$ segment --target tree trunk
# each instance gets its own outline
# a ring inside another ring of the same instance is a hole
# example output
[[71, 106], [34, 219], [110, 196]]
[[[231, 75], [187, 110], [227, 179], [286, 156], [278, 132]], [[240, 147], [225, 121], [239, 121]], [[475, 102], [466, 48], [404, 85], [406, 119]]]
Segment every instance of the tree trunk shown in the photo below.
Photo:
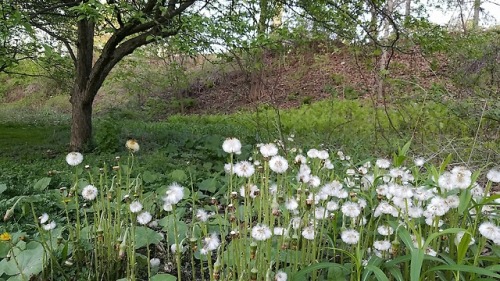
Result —
[[473, 9], [474, 11], [473, 16], [473, 20], [472, 24], [473, 29], [477, 29], [479, 25], [479, 16], [480, 12], [481, 0], [474, 0], [474, 5]]
[[411, 11], [411, 0], [405, 0], [405, 12], [404, 17], [405, 15], [405, 20], [407, 20], [408, 21], [410, 17]]
[[[70, 149], [73, 151], [81, 151], [87, 145], [90, 143], [92, 136], [92, 102], [85, 102], [78, 98], [72, 99], [72, 119], [71, 128]], [[85, 92], [81, 92], [79, 93], [73, 93], [74, 97], [79, 96], [85, 97], [89, 94]]]
[[91, 86], [90, 76], [92, 71], [94, 36], [94, 23], [86, 19], [82, 19], [77, 24], [78, 31], [77, 52], [77, 58], [75, 62], [76, 74], [73, 90], [70, 101], [72, 105], [72, 119], [70, 143], [70, 149], [73, 151], [81, 151], [86, 145], [90, 143], [92, 136], [92, 106], [95, 95], [99, 87]]
[[[382, 47], [382, 54], [380, 60], [378, 79], [377, 95], [379, 100], [382, 100], [384, 96], [384, 80], [387, 75], [387, 71], [388, 55], [388, 51], [387, 47]], [[390, 23], [388, 17], [393, 15], [394, 9], [394, 4], [393, 0], [388, 0], [386, 8], [387, 10], [387, 15], [384, 21], [383, 30], [383, 36], [382, 41], [384, 45], [387, 44], [387, 40], [390, 35]]]

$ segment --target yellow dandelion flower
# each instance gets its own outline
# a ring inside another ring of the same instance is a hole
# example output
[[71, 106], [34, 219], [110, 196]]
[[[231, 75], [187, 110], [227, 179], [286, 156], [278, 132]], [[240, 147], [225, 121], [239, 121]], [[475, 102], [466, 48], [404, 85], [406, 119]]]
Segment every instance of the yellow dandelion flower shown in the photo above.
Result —
[[0, 234], [0, 241], [10, 241], [12, 239], [11, 235], [7, 232], [3, 232], [5, 233]]

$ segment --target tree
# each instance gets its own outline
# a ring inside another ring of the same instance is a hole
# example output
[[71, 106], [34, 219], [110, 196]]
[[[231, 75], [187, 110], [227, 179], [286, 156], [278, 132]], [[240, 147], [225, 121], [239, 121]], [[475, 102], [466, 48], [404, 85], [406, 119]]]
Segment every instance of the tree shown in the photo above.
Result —
[[[53, 42], [57, 41], [64, 44], [68, 55], [72, 59], [75, 71], [75, 77], [71, 94], [72, 115], [70, 149], [75, 151], [82, 150], [90, 141], [92, 137], [92, 111], [93, 103], [98, 91], [111, 70], [126, 56], [134, 52], [137, 48], [156, 42], [162, 38], [167, 38], [182, 33], [188, 19], [196, 15], [197, 10], [203, 9], [205, 2], [200, 0], [109, 0], [105, 1], [99, 0], [41, 0], [29, 1], [5, 0], [7, 6], [28, 18], [31, 26], [35, 29], [37, 34], [43, 33], [49, 35], [48, 41]], [[95, 37], [106, 38], [103, 49], [97, 52]]]

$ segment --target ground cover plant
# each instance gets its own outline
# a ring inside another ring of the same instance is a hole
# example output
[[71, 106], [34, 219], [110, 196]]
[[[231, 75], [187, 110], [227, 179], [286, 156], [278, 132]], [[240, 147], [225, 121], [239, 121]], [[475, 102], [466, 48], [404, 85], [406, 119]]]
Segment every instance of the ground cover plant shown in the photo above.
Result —
[[196, 189], [192, 182], [184, 187], [176, 182], [189, 182], [190, 170], [177, 169], [159, 188], [154, 185], [157, 175], [148, 172], [134, 174], [139, 146], [135, 140], [128, 140], [129, 157], [117, 158], [102, 166], [92, 167], [86, 164], [81, 153], [69, 153], [66, 158], [74, 177], [70, 186], [57, 190], [46, 190], [49, 182], [40, 180], [35, 188], [52, 197], [60, 212], [42, 213], [37, 196], [17, 197], [5, 214], [4, 220], [9, 220], [23, 203], [28, 205], [34, 221], [32, 225], [2, 234], [0, 276], [6, 280], [28, 280], [34, 276], [46, 280], [114, 279], [135, 280], [242, 280], [493, 280], [500, 278], [498, 271], [500, 233], [497, 210], [499, 196], [491, 193], [500, 183], [500, 171], [495, 167], [474, 172], [463, 166], [448, 167], [449, 159], [437, 167], [424, 159], [407, 157], [410, 143], [401, 148], [392, 159], [379, 159], [361, 162], [340, 151], [330, 151], [319, 148], [303, 149], [294, 145], [294, 136], [288, 136], [285, 143], [280, 141], [248, 147], [235, 138], [227, 138], [221, 146], [227, 157], [224, 173], [217, 182], [207, 181]]

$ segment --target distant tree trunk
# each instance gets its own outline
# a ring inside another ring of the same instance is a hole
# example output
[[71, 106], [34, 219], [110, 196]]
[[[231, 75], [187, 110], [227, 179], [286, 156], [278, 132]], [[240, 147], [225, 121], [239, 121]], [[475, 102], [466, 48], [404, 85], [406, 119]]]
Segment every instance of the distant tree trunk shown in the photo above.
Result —
[[[249, 101], [256, 101], [262, 98], [263, 78], [264, 65], [265, 55], [265, 50], [260, 49], [255, 51], [252, 72], [250, 76], [250, 86]], [[271, 0], [259, 0], [259, 4], [260, 12], [259, 19], [257, 23], [257, 37], [264, 36], [267, 34], [268, 24], [268, 20], [270, 19], [269, 6]]]
[[473, 18], [472, 27], [473, 29], [477, 29], [479, 25], [479, 18], [480, 12], [481, 0], [474, 0], [474, 4], [473, 11], [474, 9]]
[[405, 10], [404, 17], [405, 15], [405, 20], [409, 20], [411, 11], [411, 0], [405, 0]]
[[[388, 60], [388, 52], [387, 47], [383, 46], [382, 49], [382, 54], [380, 60], [378, 79], [378, 97], [380, 100], [383, 99], [384, 91], [384, 80], [386, 75], [387, 67], [386, 65]], [[390, 34], [390, 23], [388, 17], [392, 16], [394, 9], [394, 4], [393, 0], [387, 0], [387, 13], [385, 17], [383, 28], [384, 33], [383, 36], [383, 44], [387, 44], [387, 40]]]
[[375, 5], [377, 5], [369, 0], [368, 2], [370, 6], [370, 27], [371, 39], [370, 40], [373, 45], [376, 45], [376, 43], [378, 35], [378, 28], [377, 13]]

